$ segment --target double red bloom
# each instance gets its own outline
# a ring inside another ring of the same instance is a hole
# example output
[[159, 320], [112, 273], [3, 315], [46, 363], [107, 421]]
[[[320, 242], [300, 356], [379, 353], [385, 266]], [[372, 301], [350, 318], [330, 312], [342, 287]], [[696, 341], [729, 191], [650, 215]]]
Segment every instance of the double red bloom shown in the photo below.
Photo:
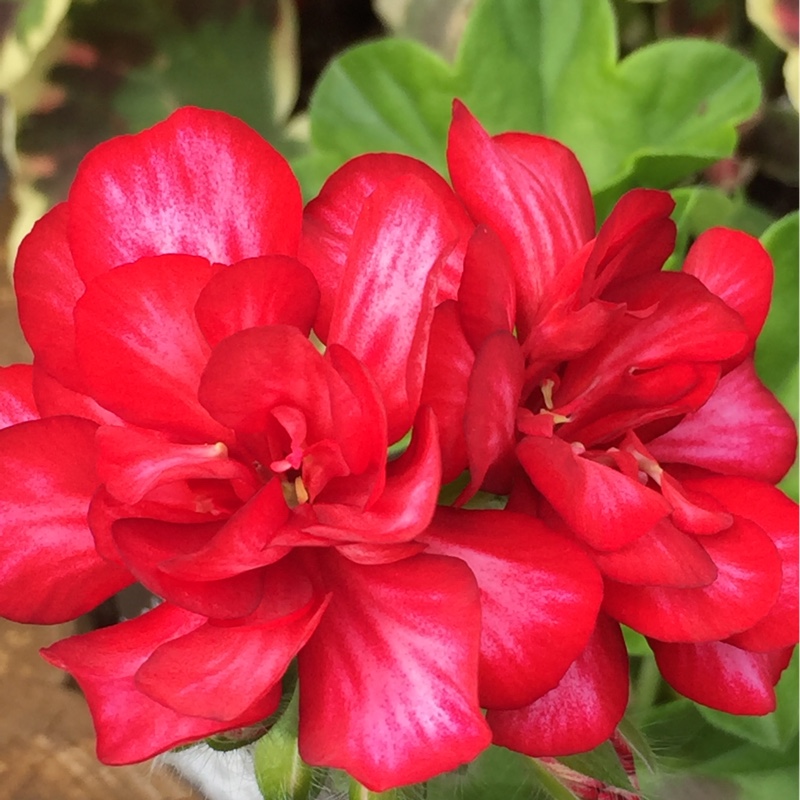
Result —
[[[573, 155], [554, 142], [522, 134], [491, 139], [458, 107], [448, 150], [455, 192], [425, 165], [403, 156], [369, 155], [345, 164], [303, 214], [297, 184], [284, 160], [243, 124], [219, 114], [186, 109], [150, 131], [101, 145], [83, 163], [67, 202], [45, 216], [22, 246], [15, 271], [21, 322], [36, 360], [0, 372], [0, 455], [5, 472], [0, 493], [0, 611], [11, 619], [48, 623], [74, 618], [136, 580], [164, 601], [135, 620], [57, 643], [45, 655], [80, 681], [96, 721], [99, 757], [110, 764], [140, 760], [173, 746], [258, 722], [276, 710], [286, 669], [298, 658], [301, 755], [312, 764], [342, 767], [375, 790], [425, 779], [474, 758], [492, 739], [536, 756], [587, 750], [612, 734], [627, 702], [627, 657], [617, 620], [651, 636], [663, 673], [681, 691], [715, 706], [721, 682], [748, 713], [762, 713], [796, 633], [797, 533], [793, 505], [771, 486], [792, 463], [794, 426], [753, 374], [751, 352], [769, 302], [771, 265], [757, 244], [742, 234], [714, 231], [695, 245], [683, 274], [659, 272], [673, 245], [667, 196], [637, 191], [625, 197], [596, 238], [589, 189]], [[511, 497], [506, 510], [437, 509], [440, 487], [470, 467], [466, 496], [482, 489]]]

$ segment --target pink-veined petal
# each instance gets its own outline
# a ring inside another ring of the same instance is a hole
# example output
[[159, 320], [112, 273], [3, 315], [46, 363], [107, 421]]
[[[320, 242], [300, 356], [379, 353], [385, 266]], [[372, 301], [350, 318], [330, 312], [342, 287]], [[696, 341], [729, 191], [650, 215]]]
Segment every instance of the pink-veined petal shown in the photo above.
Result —
[[304, 335], [308, 335], [315, 317], [319, 300], [319, 290], [311, 272], [296, 260], [283, 256], [266, 256], [242, 261], [216, 273], [200, 293], [195, 309], [197, 321], [208, 343], [213, 347], [227, 336], [244, 329], [275, 324], [295, 325]]
[[701, 704], [733, 714], [764, 715], [774, 710], [776, 702], [774, 689], [781, 672], [787, 664], [786, 651], [780, 650], [767, 653], [752, 653], [723, 642], [691, 643], [666, 643], [650, 639], [650, 644], [660, 671], [667, 682], [680, 693]]
[[514, 708], [527, 705], [556, 686], [572, 663], [584, 649], [594, 628], [602, 597], [602, 579], [581, 547], [564, 537], [550, 531], [538, 519], [507, 511], [463, 510], [441, 507], [421, 539], [428, 544], [427, 553], [459, 558], [468, 564], [478, 583], [481, 595], [480, 703], [487, 708]]
[[762, 328], [770, 307], [774, 274], [772, 261], [768, 253], [757, 239], [741, 231], [721, 228], [713, 228], [702, 233], [692, 245], [683, 266], [683, 272], [693, 275], [743, 317], [753, 344]]
[[491, 138], [462, 103], [455, 101], [446, 156], [453, 184], [475, 221], [486, 225], [497, 233], [509, 256], [516, 280], [521, 329], [524, 338], [543, 301], [555, 301], [561, 294], [558, 280], [560, 271], [576, 252], [595, 235], [595, 222], [592, 198], [584, 173], [573, 153], [558, 142], [544, 137], [527, 134], [507, 134]]
[[327, 551], [320, 568], [333, 597], [316, 631], [298, 658], [301, 688], [299, 744], [301, 756], [309, 763], [343, 769], [373, 791], [423, 781], [470, 761], [489, 744], [490, 735], [478, 704], [478, 664], [480, 629], [479, 592], [468, 566], [459, 560], [422, 554], [395, 564], [360, 566]]
[[67, 241], [67, 224], [69, 213], [66, 203], [58, 205], [41, 218], [21, 243], [15, 264], [14, 281], [21, 327], [39, 365], [59, 381], [75, 389], [82, 387], [82, 377], [76, 361], [75, 346], [75, 327], [73, 313], [75, 305], [85, 290], [84, 282], [77, 273]]
[[642, 587], [607, 581], [603, 608], [621, 622], [648, 636], [671, 642], [701, 642], [722, 639], [751, 627], [768, 613], [777, 600], [781, 579], [781, 563], [776, 549], [770, 539], [757, 525], [742, 517], [735, 517], [732, 527], [718, 534], [704, 536], [698, 540], [710, 555], [718, 569], [717, 579], [707, 586], [698, 588]]
[[542, 493], [573, 531], [594, 548], [600, 550], [614, 550], [632, 544], [669, 513], [669, 507], [660, 494], [646, 487], [624, 474], [602, 464], [576, 454], [570, 444], [556, 437], [529, 436], [516, 446], [520, 462], [533, 483]]
[[302, 208], [299, 186], [284, 158], [243, 122], [223, 113], [184, 107], [159, 124], [134, 136], [119, 136], [98, 146], [84, 158], [69, 194], [69, 241], [78, 272], [86, 281], [116, 266], [159, 254], [178, 253], [203, 257], [213, 263], [232, 264], [251, 257], [274, 254], [295, 256], [300, 233]]
[[558, 686], [530, 705], [522, 708], [510, 710], [488, 710], [487, 721], [493, 730], [495, 743], [534, 757], [569, 755], [593, 749], [611, 736], [623, 715], [628, 701], [628, 656], [619, 625], [601, 614], [598, 618], [596, 628], [587, 646], [567, 671]]
[[309, 202], [304, 213], [303, 232], [298, 258], [312, 270], [321, 288], [321, 301], [315, 329], [322, 341], [327, 341], [335, 302], [343, 279], [355, 229], [366, 204], [374, 192], [398, 179], [412, 176], [426, 185], [441, 209], [440, 224], [452, 226], [451, 234], [443, 233], [444, 238], [455, 243], [441, 271], [437, 302], [456, 296], [467, 242], [473, 228], [472, 222], [444, 179], [424, 163], [404, 155], [380, 153], [363, 155], [348, 161], [327, 180], [318, 197]]
[[722, 378], [713, 394], [701, 408], [683, 418], [679, 424], [647, 445], [658, 461], [689, 464], [728, 475], [736, 475], [775, 483], [783, 477], [795, 459], [797, 444], [796, 428], [790, 416], [757, 376], [752, 360], [748, 359]]
[[276, 710], [280, 699], [280, 686], [268, 693], [236, 719], [224, 723], [196, 716], [179, 714], [147, 696], [136, 685], [134, 677], [137, 671], [160, 645], [191, 632], [205, 623], [205, 618], [164, 603], [138, 618], [60, 641], [41, 652], [52, 665], [71, 672], [81, 687], [89, 706], [97, 733], [97, 757], [106, 764], [117, 765], [140, 762], [179, 745], [199, 740], [215, 733], [256, 723], [264, 719]]
[[411, 425], [421, 389], [431, 316], [438, 289], [438, 280], [444, 259], [455, 243], [455, 234], [438, 197], [426, 184], [411, 175], [376, 189], [364, 205], [350, 243], [346, 264], [333, 308], [328, 343], [338, 343], [355, 355], [369, 370], [381, 391], [386, 409], [390, 442], [400, 439]]
[[96, 425], [86, 420], [69, 417], [55, 417], [20, 424], [0, 431], [0, 518], [4, 521], [0, 545], [0, 610], [3, 616], [16, 621], [49, 624], [70, 620], [90, 610], [134, 580], [129, 572], [99, 556], [87, 521], [89, 503], [98, 483], [94, 467]]
[[26, 364], [17, 364], [6, 367], [0, 367], [0, 429], [6, 428], [19, 423], [39, 419], [40, 415], [36, 405], [33, 390], [33, 367]]
[[172, 255], [144, 259], [104, 274], [93, 281], [76, 307], [77, 350], [88, 393], [105, 407], [132, 423], [212, 441], [224, 440], [230, 434], [211, 418], [197, 400], [198, 385], [210, 351], [194, 318], [194, 307], [199, 293], [217, 269], [201, 258]]

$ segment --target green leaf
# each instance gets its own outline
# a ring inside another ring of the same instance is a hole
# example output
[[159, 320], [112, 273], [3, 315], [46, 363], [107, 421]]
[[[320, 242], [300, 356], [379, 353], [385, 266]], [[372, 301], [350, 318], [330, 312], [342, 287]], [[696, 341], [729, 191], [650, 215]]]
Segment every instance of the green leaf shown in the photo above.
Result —
[[137, 131], [153, 125], [182, 105], [193, 105], [225, 111], [245, 121], [273, 142], [280, 138], [280, 130], [275, 121], [274, 94], [270, 71], [270, 31], [265, 21], [255, 15], [250, 7], [246, 6], [230, 20], [208, 19], [191, 28], [172, 23], [158, 38], [158, 55], [148, 64], [131, 72], [115, 98], [116, 109], [126, 120], [131, 131]]
[[573, 148], [583, 163], [603, 211], [631, 185], [668, 186], [733, 151], [736, 138], [735, 125], [753, 114], [761, 99], [756, 67], [741, 55], [718, 44], [700, 40], [673, 40], [646, 46], [619, 63], [614, 17], [609, 0], [479, 0], [469, 21], [456, 61], [451, 65], [417, 42], [390, 39], [355, 47], [334, 60], [317, 85], [310, 106], [312, 152], [302, 169], [307, 193], [314, 193], [325, 176], [320, 166], [331, 167], [363, 152], [389, 150], [414, 155], [442, 171], [452, 98], [461, 97], [491, 133], [520, 129], [554, 136]]
[[598, 780], [607, 785], [633, 792], [633, 787], [627, 774], [612, 744], [607, 741], [591, 751], [575, 755], [559, 757], [558, 761], [581, 774]]
[[798, 734], [798, 655], [796, 651], [789, 666], [785, 671], [776, 689], [777, 707], [775, 711], [765, 716], [754, 716], [734, 715], [701, 706], [698, 709], [703, 718], [715, 727], [739, 738], [762, 747], [784, 752]]
[[626, 715], [620, 722], [617, 728], [618, 732], [625, 740], [639, 762], [650, 772], [657, 772], [658, 766], [655, 755], [648, 739], [642, 731], [632, 722], [630, 718]]

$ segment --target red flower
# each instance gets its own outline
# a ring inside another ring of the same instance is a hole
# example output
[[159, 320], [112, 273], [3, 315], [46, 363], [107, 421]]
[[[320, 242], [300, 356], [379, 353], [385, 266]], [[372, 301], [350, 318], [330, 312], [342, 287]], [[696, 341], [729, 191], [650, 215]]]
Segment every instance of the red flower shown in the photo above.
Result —
[[[462, 503], [480, 489], [510, 496], [508, 508], [530, 514], [586, 546], [605, 577], [604, 612], [650, 637], [664, 676], [677, 688], [700, 702], [737, 713], [764, 713], [774, 707], [773, 686], [797, 638], [797, 507], [773, 487], [795, 459], [796, 435], [791, 419], [755, 375], [751, 354], [769, 306], [773, 266], [760, 244], [741, 232], [711, 230], [694, 243], [682, 272], [660, 271], [673, 246], [672, 200], [665, 193], [636, 189], [623, 197], [595, 237], [592, 201], [585, 178], [574, 156], [557, 142], [520, 133], [489, 137], [462, 106], [456, 105], [447, 158], [454, 186], [478, 227], [468, 244], [458, 297], [437, 307], [422, 399], [433, 407], [440, 422], [445, 480], [452, 480], [468, 466], [471, 481], [460, 498]], [[624, 696], [602, 708], [614, 693], [597, 662], [595, 671], [575, 665], [557, 688], [527, 708], [487, 714], [497, 741], [536, 756], [585, 749], [598, 730], [612, 730], [624, 710]], [[619, 647], [619, 627], [603, 621], [596, 633], [609, 649]], [[593, 715], [596, 723], [583, 739], [578, 732]], [[594, 694], [599, 704], [587, 711], [586, 697]]]
[[[247, 127], [221, 114], [186, 108], [149, 131], [100, 145], [83, 163], [68, 200], [41, 219], [20, 250], [16, 274], [21, 323], [35, 355], [33, 367], [13, 367], [0, 372], [0, 450], [4, 471], [0, 500], [0, 611], [14, 620], [48, 623], [72, 619], [137, 580], [164, 602], [136, 619], [57, 643], [44, 656], [74, 674], [86, 694], [97, 728], [99, 757], [110, 764], [137, 761], [184, 742], [259, 722], [276, 710], [286, 669], [297, 657], [301, 689], [300, 750], [307, 762], [344, 768], [374, 790], [422, 780], [471, 760], [491, 739], [481, 708], [525, 707], [556, 686], [579, 655], [606, 647], [589, 643], [601, 600], [602, 578], [580, 545], [527, 516], [497, 511], [436, 510], [441, 473], [438, 425], [420, 399], [434, 308], [455, 299], [472, 222], [442, 178], [406, 157], [377, 156], [356, 160], [334, 175], [302, 219], [297, 183], [282, 158]], [[414, 429], [401, 455], [387, 459], [387, 449]], [[324, 354], [308, 339], [311, 326], [327, 346]]]

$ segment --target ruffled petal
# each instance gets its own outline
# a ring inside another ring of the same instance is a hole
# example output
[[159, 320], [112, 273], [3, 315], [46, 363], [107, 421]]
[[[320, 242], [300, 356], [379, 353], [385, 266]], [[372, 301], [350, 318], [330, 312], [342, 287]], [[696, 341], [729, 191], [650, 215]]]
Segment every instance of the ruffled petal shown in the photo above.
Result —
[[329, 382], [339, 377], [310, 341], [296, 328], [283, 325], [273, 325], [242, 331], [226, 338], [215, 347], [203, 373], [199, 391], [200, 401], [214, 418], [241, 433], [256, 433], [263, 440], [264, 424], [269, 411], [276, 406], [288, 406], [304, 412], [308, 427], [308, 438], [311, 443], [331, 436], [333, 426]]
[[666, 433], [648, 443], [649, 448], [658, 461], [689, 464], [728, 475], [736, 475], [776, 483], [784, 476], [795, 460], [797, 444], [796, 428], [791, 417], [757, 376], [752, 360], [748, 359], [721, 379], [715, 391], [701, 408], [683, 418], [679, 424]]
[[250, 614], [260, 603], [264, 589], [264, 575], [262, 570], [252, 570], [216, 580], [193, 581], [168, 573], [161, 569], [161, 563], [203, 548], [218, 532], [222, 523], [181, 524], [148, 519], [123, 519], [115, 522], [112, 527], [113, 540], [123, 561], [140, 582], [154, 594], [193, 613], [221, 619], [236, 619]]
[[594, 298], [601, 297], [605, 288], [616, 281], [621, 281], [660, 270], [674, 249], [676, 234], [676, 225], [669, 217], [675, 206], [674, 201], [667, 192], [648, 189], [633, 189], [621, 197], [600, 229], [585, 268], [581, 300], [585, 303]]
[[525, 375], [523, 358], [516, 338], [509, 332], [499, 331], [486, 338], [477, 354], [472, 373], [469, 379], [469, 392], [466, 404], [464, 422], [470, 471], [470, 485], [459, 500], [464, 501], [482, 487], [499, 494], [507, 494], [510, 490], [511, 479], [517, 464], [514, 450], [516, 441], [516, 412], [521, 401]]
[[179, 714], [150, 698], [137, 688], [134, 677], [141, 666], [161, 644], [190, 633], [205, 623], [205, 618], [164, 603], [138, 618], [60, 641], [42, 651], [42, 655], [52, 664], [71, 673], [77, 680], [87, 700], [97, 733], [97, 755], [104, 764], [117, 765], [140, 762], [179, 745], [199, 740], [212, 734], [253, 724], [264, 719], [276, 710], [280, 699], [280, 686], [268, 693], [236, 719], [224, 723], [196, 716]]
[[555, 437], [529, 436], [516, 447], [520, 462], [536, 488], [540, 491], [573, 531], [596, 550], [615, 550], [631, 544], [650, 530], [669, 513], [670, 508], [659, 493], [648, 488], [624, 474], [602, 464], [577, 455], [569, 443]]
[[730, 642], [745, 649], [763, 652], [788, 647], [798, 642], [798, 505], [771, 485], [743, 478], [708, 477], [683, 481], [694, 488], [715, 497], [734, 513], [754, 522], [768, 535], [776, 547], [781, 560], [782, 570], [781, 588], [777, 601], [768, 614], [749, 629], [730, 638]]
[[607, 580], [603, 608], [621, 622], [648, 636], [671, 642], [701, 642], [722, 639], [751, 627], [768, 613], [777, 600], [781, 581], [781, 563], [776, 549], [767, 535], [756, 525], [743, 517], [735, 517], [732, 527], [721, 533], [697, 539], [708, 552], [718, 569], [717, 579], [708, 586], [697, 588], [637, 587]]
[[723, 642], [711, 642], [694, 644], [678, 643], [665, 643], [655, 640], [650, 641], [659, 669], [667, 682], [680, 693], [699, 703], [732, 714], [764, 715], [773, 711], [776, 705], [774, 686], [788, 662], [787, 652], [782, 650], [765, 653], [752, 653]]
[[507, 134], [491, 138], [462, 103], [455, 101], [446, 157], [453, 185], [475, 221], [488, 227], [497, 233], [509, 256], [516, 280], [522, 338], [527, 334], [531, 322], [545, 301], [552, 302], [564, 293], [558, 282], [560, 271], [580, 248], [595, 235], [595, 222], [592, 198], [585, 176], [574, 154], [560, 143], [544, 137], [527, 134]]
[[151, 256], [172, 253], [200, 256], [213, 263], [231, 264], [260, 255], [296, 255], [303, 212], [299, 186], [286, 161], [265, 140], [241, 121], [222, 113], [186, 107], [175, 112], [167, 120], [135, 136], [119, 136], [98, 146], [83, 159], [69, 194], [69, 241], [78, 272], [85, 281], [114, 267]]
[[442, 457], [443, 483], [450, 483], [467, 468], [468, 463], [464, 421], [468, 392], [468, 384], [476, 356], [464, 335], [455, 301], [446, 301], [435, 310], [431, 330], [430, 345], [420, 404], [429, 406], [434, 410], [439, 426]]
[[296, 260], [282, 256], [266, 256], [242, 261], [216, 273], [201, 292], [195, 308], [197, 321], [208, 343], [213, 347], [225, 337], [244, 329], [275, 324], [295, 325], [304, 335], [308, 335], [314, 321], [319, 300], [319, 290], [311, 272]]
[[225, 440], [230, 433], [212, 419], [196, 399], [199, 380], [210, 350], [194, 318], [194, 307], [201, 290], [217, 269], [201, 258], [167, 255], [142, 260], [102, 275], [91, 283], [75, 310], [78, 356], [87, 388], [86, 392], [108, 409], [137, 425], [166, 430], [207, 441]]
[[76, 361], [75, 346], [75, 325], [73, 315], [75, 305], [84, 292], [86, 286], [77, 271], [67, 242], [67, 225], [69, 213], [66, 203], [58, 205], [38, 221], [20, 246], [15, 264], [14, 281], [21, 327], [39, 365], [60, 382], [75, 389], [82, 387], [82, 377]]
[[512, 710], [488, 710], [487, 720], [493, 731], [495, 743], [534, 757], [567, 755], [589, 751], [610, 737], [624, 714], [628, 699], [628, 659], [623, 636], [618, 625], [601, 613], [594, 633], [586, 648], [571, 666], [557, 687], [529, 706]]
[[299, 656], [299, 671], [301, 687], [299, 745], [302, 758], [311, 764], [343, 769], [373, 791], [423, 781], [468, 762], [488, 745], [491, 737], [478, 705], [478, 666], [480, 627], [479, 592], [469, 568], [460, 560], [422, 554], [395, 564], [362, 567], [329, 552], [320, 566], [333, 597], [314, 635]]
[[713, 228], [702, 233], [692, 245], [683, 266], [683, 272], [695, 276], [712, 292], [740, 314], [744, 320], [754, 344], [763, 326], [771, 303], [774, 272], [772, 261], [768, 253], [757, 239], [741, 231], [718, 228]]
[[136, 673], [136, 686], [150, 697], [178, 713], [215, 719], [224, 722], [237, 719], [253, 705], [261, 701], [282, 678], [290, 663], [316, 629], [327, 603], [313, 596], [309, 581], [289, 563], [280, 562], [269, 568], [263, 602], [247, 624], [219, 625], [207, 623], [158, 647]]
[[516, 318], [516, 295], [513, 272], [508, 257], [497, 235], [486, 226], [480, 225], [471, 237], [465, 258], [463, 275], [458, 291], [458, 308], [464, 333], [472, 348], [476, 351], [488, 336], [498, 331], [513, 332]]
[[682, 532], [667, 520], [663, 519], [656, 524], [654, 528], [626, 547], [606, 553], [594, 553], [594, 560], [604, 575], [618, 582], [634, 585], [647, 585], [689, 588], [708, 586], [717, 578], [718, 570], [713, 560], [704, 547], [692, 537]]
[[338, 503], [335, 490], [328, 492], [326, 501], [313, 503], [316, 522], [302, 528], [309, 534], [339, 540], [377, 544], [391, 544], [409, 541], [426, 528], [434, 513], [438, 499], [440, 486], [441, 464], [436, 423], [431, 409], [423, 408], [418, 414], [409, 448], [398, 458], [388, 464], [384, 491], [370, 507], [366, 508]]
[[439, 224], [453, 228], [449, 234], [443, 228], [443, 238], [454, 243], [441, 271], [437, 302], [456, 297], [467, 241], [473, 229], [473, 224], [445, 180], [426, 164], [404, 155], [380, 153], [363, 155], [350, 160], [328, 179], [317, 197], [308, 203], [304, 211], [303, 231], [298, 258], [312, 270], [321, 288], [321, 301], [315, 329], [322, 341], [327, 341], [335, 302], [342, 283], [355, 229], [366, 204], [374, 192], [398, 179], [412, 176], [426, 186], [440, 208]]
[[90, 610], [134, 580], [128, 571], [98, 556], [87, 520], [89, 504], [98, 483], [94, 468], [96, 424], [86, 420], [70, 417], [54, 417], [19, 424], [0, 431], [0, 460], [3, 472], [0, 482], [0, 517], [3, 521], [3, 534], [0, 538], [0, 610], [3, 616], [16, 621], [49, 624], [70, 620]]
[[585, 648], [594, 628], [602, 597], [602, 580], [584, 551], [568, 539], [550, 531], [537, 519], [508, 511], [478, 510], [464, 511], [443, 507], [438, 510], [433, 522], [421, 539], [428, 544], [427, 553], [444, 555], [463, 560], [476, 576], [481, 596], [480, 703], [486, 708], [514, 708], [527, 705], [555, 687], [573, 662]]
[[0, 367], [0, 430], [19, 423], [40, 419], [33, 392], [33, 367], [29, 365], [19, 364], [6, 367]]

